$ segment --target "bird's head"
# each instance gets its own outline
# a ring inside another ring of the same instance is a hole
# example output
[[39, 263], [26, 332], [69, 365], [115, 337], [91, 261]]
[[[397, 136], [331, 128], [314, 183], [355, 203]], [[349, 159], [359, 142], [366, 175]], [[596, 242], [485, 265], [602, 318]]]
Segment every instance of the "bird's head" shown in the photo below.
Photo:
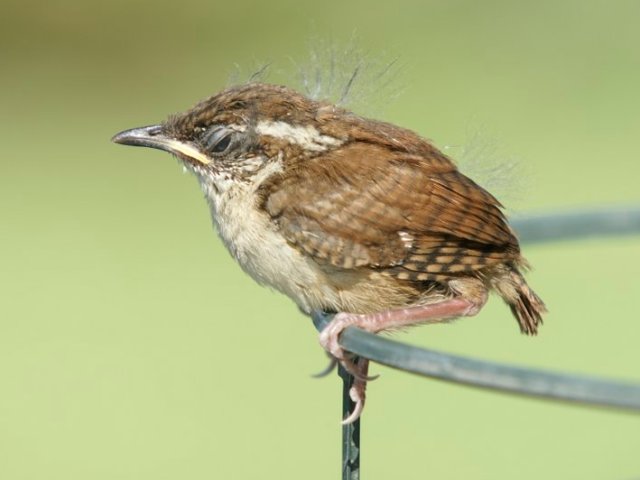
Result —
[[349, 130], [336, 125], [336, 120], [351, 115], [347, 111], [328, 103], [314, 101], [286, 87], [257, 83], [252, 83], [230, 88], [204, 100], [185, 112], [171, 116], [160, 124], [126, 130], [112, 137], [115, 143], [156, 148], [172, 153], [199, 177], [200, 181], [209, 183], [216, 191], [221, 192], [240, 182], [252, 183], [267, 172], [276, 173], [296, 164], [338, 148], [349, 140]]

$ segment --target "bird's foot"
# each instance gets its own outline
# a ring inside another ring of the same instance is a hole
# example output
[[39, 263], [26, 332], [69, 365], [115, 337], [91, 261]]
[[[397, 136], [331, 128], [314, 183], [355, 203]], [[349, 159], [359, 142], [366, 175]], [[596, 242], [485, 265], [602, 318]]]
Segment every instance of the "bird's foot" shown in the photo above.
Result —
[[315, 376], [324, 376], [329, 373], [339, 364], [355, 379], [349, 391], [349, 395], [354, 404], [352, 412], [342, 421], [343, 425], [351, 424], [359, 418], [363, 410], [366, 397], [366, 383], [379, 377], [377, 376], [368, 377], [369, 359], [357, 357], [342, 348], [339, 342], [339, 335], [349, 326], [366, 327], [362, 320], [365, 315], [361, 315], [346, 313], [337, 313], [329, 325], [321, 333], [319, 339], [320, 343], [331, 358], [330, 366]]
[[461, 316], [470, 316], [475, 314], [482, 306], [486, 300], [486, 295], [478, 300], [472, 300], [459, 297], [455, 297], [431, 304], [416, 306], [370, 314], [357, 314], [342, 312], [335, 315], [333, 319], [320, 334], [319, 341], [332, 360], [328, 368], [317, 376], [327, 375], [339, 363], [346, 371], [355, 377], [354, 384], [350, 391], [350, 395], [355, 404], [354, 411], [342, 422], [346, 424], [351, 423], [359, 417], [364, 406], [366, 383], [378, 377], [368, 377], [368, 359], [362, 358], [354, 359], [354, 355], [344, 349], [339, 342], [340, 335], [348, 327], [353, 326], [372, 333], [419, 324], [443, 322]]
[[366, 373], [362, 374], [362, 368], [353, 359], [354, 355], [343, 349], [339, 342], [340, 335], [348, 326], [355, 326], [367, 330], [367, 324], [361, 320], [368, 316], [348, 313], [337, 313], [329, 324], [320, 334], [319, 341], [322, 346], [331, 358], [331, 363], [326, 369], [316, 376], [323, 376], [331, 372], [338, 363], [350, 374], [356, 378], [366, 381], [373, 380], [378, 377], [368, 377]]

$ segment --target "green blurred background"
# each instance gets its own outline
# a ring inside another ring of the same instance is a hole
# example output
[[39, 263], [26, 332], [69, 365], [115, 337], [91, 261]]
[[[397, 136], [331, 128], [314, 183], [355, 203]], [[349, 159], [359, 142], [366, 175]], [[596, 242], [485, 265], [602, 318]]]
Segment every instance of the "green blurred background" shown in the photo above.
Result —
[[[0, 432], [0, 479], [73, 479], [338, 478], [340, 468], [339, 379], [310, 379], [326, 362], [313, 328], [288, 299], [255, 285], [234, 263], [212, 231], [207, 209], [195, 180], [184, 175], [167, 154], [112, 145], [108, 139], [119, 130], [155, 122], [224, 87], [236, 64], [248, 69], [260, 62], [273, 62], [271, 81], [285, 81], [291, 58], [306, 59], [313, 37], [348, 42], [355, 32], [363, 51], [400, 57], [402, 95], [385, 107], [385, 118], [431, 138], [439, 145], [464, 145], [476, 131], [488, 131], [503, 157], [518, 159], [520, 165], [498, 193], [515, 213], [640, 203], [638, 141], [640, 130], [640, 2], [413, 1], [233, 2], [190, 0], [175, 2], [54, 0], [35, 2], [3, 1], [0, 23]], [[445, 384], [374, 366], [381, 379], [371, 384], [363, 424], [364, 478], [531, 479], [628, 479], [640, 477], [640, 417], [632, 415], [517, 398]], [[479, 317], [450, 325], [416, 328], [397, 337], [415, 344], [501, 361], [638, 380], [640, 322], [635, 307], [640, 248], [638, 237], [531, 246], [525, 252], [535, 268], [529, 279], [552, 310], [538, 339], [521, 336], [508, 310], [495, 297]]]

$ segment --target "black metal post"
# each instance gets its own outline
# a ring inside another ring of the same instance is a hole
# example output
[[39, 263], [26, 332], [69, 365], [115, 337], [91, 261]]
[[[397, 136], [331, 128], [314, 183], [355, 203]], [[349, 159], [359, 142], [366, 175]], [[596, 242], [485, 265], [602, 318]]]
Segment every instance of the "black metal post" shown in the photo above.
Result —
[[[342, 480], [360, 480], [360, 417], [352, 423], [342, 426]], [[338, 372], [343, 381], [343, 389], [342, 418], [346, 418], [353, 410], [355, 406], [349, 394], [355, 378], [339, 365]]]

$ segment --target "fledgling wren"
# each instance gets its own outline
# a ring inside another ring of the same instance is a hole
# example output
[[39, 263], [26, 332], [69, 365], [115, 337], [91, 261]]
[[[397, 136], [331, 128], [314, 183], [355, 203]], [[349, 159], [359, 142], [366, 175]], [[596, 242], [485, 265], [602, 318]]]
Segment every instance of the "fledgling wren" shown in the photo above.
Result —
[[546, 310], [543, 302], [527, 284], [520, 271], [528, 266], [520, 252], [518, 241], [501, 210], [501, 205], [491, 194], [458, 171], [453, 162], [428, 141], [413, 132], [387, 123], [366, 119], [333, 104], [312, 100], [286, 87], [260, 83], [249, 83], [224, 90], [158, 125], [126, 130], [113, 137], [115, 143], [156, 148], [173, 153], [199, 180], [221, 239], [242, 268], [258, 282], [272, 287], [291, 297], [305, 313], [317, 310], [338, 313], [319, 337], [325, 350], [358, 378], [350, 393], [357, 407], [343, 422], [354, 422], [364, 407], [368, 360], [354, 360], [337, 343], [342, 330], [353, 325], [373, 333], [417, 324], [441, 322], [478, 313], [492, 289], [510, 306], [523, 334], [535, 334]]

